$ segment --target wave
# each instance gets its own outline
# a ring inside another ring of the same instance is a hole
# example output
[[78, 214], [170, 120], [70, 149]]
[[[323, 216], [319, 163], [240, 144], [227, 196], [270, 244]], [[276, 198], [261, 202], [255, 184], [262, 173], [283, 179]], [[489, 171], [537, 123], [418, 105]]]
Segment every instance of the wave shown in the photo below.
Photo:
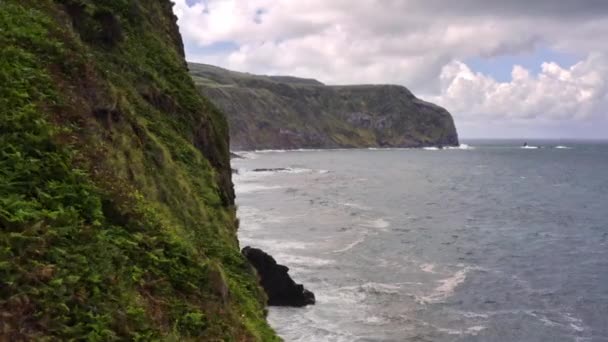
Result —
[[571, 147], [560, 145], [553, 147], [556, 149], [572, 149], [572, 147]]
[[471, 326], [473, 327], [469, 327], [466, 329], [466, 333], [475, 335], [483, 330], [487, 329], [486, 328], [485, 326]]
[[257, 241], [259, 245], [261, 245], [263, 249], [271, 251], [271, 250], [275, 252], [282, 251], [290, 252], [294, 250], [307, 250], [315, 246], [315, 244], [307, 242], [288, 240], [261, 239]]
[[353, 248], [363, 242], [364, 242], [367, 236], [366, 234], [362, 234], [358, 239], [342, 248], [334, 251], [334, 253], [342, 253], [352, 249]]
[[577, 333], [580, 333], [586, 331], [586, 327], [582, 319], [575, 317], [571, 313], [555, 312], [526, 311], [525, 313], [536, 318], [545, 325], [551, 327], [563, 327], [572, 330]]
[[484, 326], [474, 326], [464, 329], [458, 329], [442, 328], [436, 327], [438, 331], [445, 333], [449, 335], [456, 335], [460, 336], [465, 335], [470, 335], [475, 336], [479, 334], [482, 330], [488, 329]]
[[352, 147], [351, 149], [343, 148], [335, 148], [319, 149], [315, 149], [301, 148], [299, 149], [268, 149], [256, 150], [253, 152], [258, 153], [275, 153], [296, 152], [313, 152], [332, 151], [337, 151], [352, 150]]
[[526, 149], [538, 149], [542, 148], [540, 146], [536, 146], [526, 145], [527, 146], [522, 146], [519, 148]]
[[419, 266], [422, 271], [429, 273], [437, 273], [435, 270], [436, 265], [431, 263], [424, 263]]
[[[239, 189], [245, 185], [250, 184], [254, 181], [274, 175], [280, 174], [293, 175], [311, 173], [325, 174], [329, 172], [328, 170], [315, 170], [304, 168], [273, 168], [255, 169], [239, 168], [235, 174], [233, 174], [233, 180], [235, 184], [235, 188], [237, 192], [242, 190]], [[249, 189], [246, 189], [241, 192], [250, 192]]]
[[235, 192], [238, 194], [257, 192], [268, 191], [272, 190], [279, 189], [282, 187], [280, 186], [267, 186], [258, 184], [250, 183], [240, 183], [235, 186]]
[[585, 329], [583, 321], [579, 318], [574, 317], [569, 313], [564, 313], [563, 316], [569, 324], [569, 327], [577, 332], [581, 332], [585, 331]]
[[259, 156], [254, 152], [248, 151], [245, 151], [241, 152], [234, 152], [237, 154], [243, 159], [252, 159], [250, 160], [257, 159]]
[[250, 206], [238, 206], [237, 216], [243, 221], [258, 223], [279, 223], [303, 216], [303, 214], [298, 215], [286, 216], [282, 216], [274, 214], [269, 213]]
[[366, 206], [355, 203], [349, 202], [338, 202], [338, 204], [344, 206], [356, 209], [363, 210], [369, 210], [372, 209]]
[[431, 294], [424, 296], [419, 297], [419, 299], [423, 304], [439, 302], [449, 297], [454, 293], [455, 289], [459, 286], [466, 280], [466, 276], [470, 269], [468, 267], [458, 271], [451, 276], [447, 278], [437, 281], [441, 284], [433, 290]]
[[237, 180], [252, 179], [266, 177], [271, 175], [280, 174], [295, 174], [312, 173], [325, 174], [330, 172], [329, 170], [319, 169], [321, 170], [316, 170], [305, 168], [295, 168], [288, 167], [284, 168], [262, 168], [252, 169], [242, 168], [238, 169], [236, 174], [232, 177]]
[[[336, 290], [343, 293], [355, 293], [359, 294], [351, 297], [355, 297], [361, 300], [365, 299], [369, 295], [392, 295], [399, 294], [402, 287], [398, 284], [394, 284], [371, 282], [367, 282], [359, 285], [344, 286], [337, 289]], [[362, 297], [360, 294], [364, 295]]]
[[321, 267], [333, 264], [336, 261], [332, 260], [314, 257], [298, 255], [294, 255], [293, 253], [277, 253], [279, 254], [273, 255], [278, 262], [285, 265], [289, 267], [293, 266], [297, 266], [299, 268], [305, 268], [303, 269]]
[[449, 146], [445, 147], [445, 149], [454, 150], [472, 150], [476, 148], [467, 144], [461, 144], [458, 146]]
[[387, 221], [381, 218], [373, 220], [371, 220], [364, 224], [364, 226], [372, 228], [380, 228], [378, 229], [386, 228], [390, 226], [390, 223]]
[[367, 282], [351, 288], [355, 288], [357, 291], [362, 292], [367, 294], [378, 295], [391, 295], [400, 293], [401, 286], [397, 284], [393, 284], [372, 282]]
[[441, 150], [437, 147], [424, 147], [421, 149], [425, 150], [436, 151]]

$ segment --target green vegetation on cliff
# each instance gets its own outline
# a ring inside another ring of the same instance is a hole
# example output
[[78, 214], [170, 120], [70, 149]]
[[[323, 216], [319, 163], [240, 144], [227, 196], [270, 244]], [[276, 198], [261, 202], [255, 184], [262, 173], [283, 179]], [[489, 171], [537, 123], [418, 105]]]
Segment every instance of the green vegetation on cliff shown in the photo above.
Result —
[[190, 72], [201, 92], [226, 114], [229, 122], [232, 150], [357, 147], [416, 147], [442, 145], [458, 145], [458, 137], [452, 117], [445, 109], [417, 98], [405, 87], [389, 85], [326, 86], [315, 80], [284, 76], [262, 76], [236, 72], [208, 65], [190, 63]]
[[251, 268], [239, 252], [233, 190], [230, 176], [227, 125], [221, 113], [199, 95], [186, 69], [181, 40], [169, 0], [0, 0], [0, 340], [87, 340], [98, 341], [125, 340], [277, 340], [264, 318], [264, 298]]

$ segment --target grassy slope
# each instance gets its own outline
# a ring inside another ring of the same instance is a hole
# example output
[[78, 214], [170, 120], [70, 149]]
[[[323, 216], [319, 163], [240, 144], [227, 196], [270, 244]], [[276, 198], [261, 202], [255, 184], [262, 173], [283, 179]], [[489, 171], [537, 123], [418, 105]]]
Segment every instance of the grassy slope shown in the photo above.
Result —
[[[190, 71], [199, 89], [226, 113], [230, 124], [231, 140], [234, 149], [297, 148], [366, 147], [388, 146], [395, 147], [417, 147], [431, 145], [457, 145], [458, 140], [452, 116], [442, 108], [419, 100], [404, 87], [387, 85], [326, 86], [314, 80], [291, 77], [271, 77], [235, 72], [203, 64], [190, 64]], [[365, 121], [357, 120], [363, 117]]]
[[237, 227], [229, 166], [227, 128], [223, 116], [198, 94], [185, 69], [181, 42], [169, 0], [0, 0], [0, 181], [0, 340], [50, 339], [127, 340], [273, 340], [277, 338], [264, 320], [263, 298], [251, 269], [239, 253], [235, 232]]

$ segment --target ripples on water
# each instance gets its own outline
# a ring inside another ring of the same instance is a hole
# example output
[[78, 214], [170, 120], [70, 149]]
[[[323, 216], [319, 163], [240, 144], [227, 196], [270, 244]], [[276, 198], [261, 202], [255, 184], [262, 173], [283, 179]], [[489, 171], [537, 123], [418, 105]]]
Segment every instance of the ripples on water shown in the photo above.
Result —
[[[246, 159], [232, 161], [240, 173], [234, 176], [241, 223], [239, 237], [242, 246], [250, 245], [266, 249], [280, 262], [290, 267], [293, 277], [316, 293], [318, 304], [303, 309], [270, 308], [269, 320], [282, 337], [289, 341], [608, 341], [608, 175], [608, 144], [595, 144], [538, 142], [533, 145], [545, 148], [524, 149], [505, 142], [477, 142], [459, 149], [434, 150], [384, 149], [280, 152], [274, 151], [249, 152]], [[256, 168], [287, 168], [278, 172], [251, 172]]]

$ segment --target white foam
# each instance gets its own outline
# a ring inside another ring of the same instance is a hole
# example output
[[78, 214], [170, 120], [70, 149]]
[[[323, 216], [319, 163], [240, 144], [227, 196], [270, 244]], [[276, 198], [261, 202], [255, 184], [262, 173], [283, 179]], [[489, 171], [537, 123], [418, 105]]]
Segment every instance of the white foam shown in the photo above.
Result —
[[244, 159], [257, 159], [259, 156], [254, 152], [246, 151], [242, 151], [244, 152], [234, 152]]
[[539, 316], [535, 314], [534, 316], [535, 316], [545, 325], [551, 327], [558, 326], [562, 325], [549, 319], [548, 317], [544, 316]]
[[342, 203], [339, 202], [338, 204], [348, 207], [349, 207], [362, 210], [370, 210], [370, 208], [366, 206], [359, 204], [350, 202], [346, 202]]
[[443, 300], [451, 296], [457, 287], [463, 283], [466, 279], [466, 276], [470, 268], [465, 268], [458, 271], [451, 276], [447, 278], [437, 281], [441, 284], [433, 290], [431, 294], [424, 296], [418, 297], [423, 304], [428, 303], [438, 302]]
[[476, 148], [467, 144], [461, 144], [458, 146], [449, 146], [445, 147], [446, 149], [455, 150], [472, 150]]
[[255, 150], [255, 153], [283, 153], [289, 151], [285, 149], [263, 149], [261, 150]]
[[560, 145], [553, 147], [556, 149], [572, 149], [571, 147]]
[[239, 171], [235, 174], [233, 174], [233, 181], [236, 183], [242, 182], [250, 180], [254, 180], [274, 174], [272, 173], [274, 172], [266, 171], [262, 171], [256, 172], [243, 168], [237, 170]]
[[316, 152], [329, 151], [333, 151], [348, 150], [343, 148], [327, 149], [310, 149], [302, 148], [300, 149], [269, 149], [255, 150], [256, 153], [275, 153], [296, 152]]
[[578, 318], [574, 317], [569, 313], [557, 313], [563, 320], [554, 318], [554, 319], [547, 317], [547, 313], [542, 313], [531, 311], [532, 312], [525, 312], [541, 321], [545, 325], [550, 327], [554, 327], [558, 326], [565, 327], [569, 328], [579, 333], [585, 331], [585, 326], [582, 320]]
[[[400, 292], [401, 286], [400, 284], [392, 284], [371, 282], [367, 282], [359, 285], [345, 286], [338, 289], [343, 292], [352, 292], [368, 294], [396, 294]], [[358, 296], [361, 300], [368, 296], [366, 295], [362, 297]]]
[[444, 333], [451, 335], [457, 335], [459, 336], [463, 334], [463, 332], [464, 331], [460, 330], [445, 328], [439, 328], [438, 326], [437, 330]]
[[525, 149], [540, 149], [540, 147], [538, 146], [534, 146], [529, 145], [525, 146], [521, 146], [520, 148]]
[[368, 324], [377, 325], [381, 325], [389, 323], [390, 322], [386, 319], [382, 317], [376, 316], [368, 316], [364, 319], [363, 323]]
[[581, 319], [574, 317], [569, 313], [566, 313], [562, 316], [568, 321], [570, 328], [578, 332], [583, 332], [585, 329], [583, 321]]
[[336, 307], [343, 307], [344, 305], [353, 304], [359, 305], [366, 298], [366, 294], [362, 291], [358, 291], [356, 287], [352, 286], [347, 287], [343, 287], [327, 289], [317, 292], [317, 302], [322, 303], [328, 304], [332, 304]]
[[245, 231], [249, 232], [254, 231], [259, 231], [263, 229], [262, 223], [258, 222], [253, 221], [255, 222], [240, 223], [239, 226], [239, 231]]
[[314, 170], [302, 168], [286, 168], [288, 169], [278, 171], [281, 173], [291, 173], [295, 174], [306, 173], [310, 173], [314, 172]]
[[396, 294], [401, 288], [401, 286], [397, 284], [391, 284], [371, 282], [370, 282], [360, 285], [360, 288], [364, 290], [366, 292], [373, 293]]
[[486, 319], [490, 317], [488, 314], [479, 313], [475, 312], [459, 312], [459, 314], [466, 318], [471, 318]]
[[419, 266], [422, 271], [429, 273], [436, 273], [434, 270], [436, 266], [435, 264], [429, 263], [424, 263]]
[[364, 226], [372, 228], [376, 228], [380, 229], [389, 227], [390, 225], [391, 224], [387, 221], [381, 218], [375, 220], [371, 220], [364, 224]]
[[365, 241], [366, 235], [367, 234], [362, 234], [358, 239], [347, 245], [345, 247], [334, 251], [334, 253], [342, 253], [352, 249], [353, 248], [361, 243]]
[[486, 329], [486, 327], [484, 326], [473, 326], [468, 328], [467, 327], [466, 333], [472, 335], [476, 335], [480, 332]]
[[288, 217], [268, 213], [255, 208], [250, 206], [239, 206], [237, 212], [237, 216], [241, 219], [241, 223], [251, 223], [249, 222], [258, 223], [280, 223], [293, 218], [301, 216], [300, 215], [296, 215]]
[[296, 255], [292, 253], [278, 253], [275, 259], [278, 260], [282, 264], [289, 266], [298, 266], [303, 268], [318, 267], [326, 266], [334, 263], [333, 260], [324, 259], [315, 257]]
[[438, 147], [423, 147], [423, 150], [437, 151], [440, 150]]
[[315, 244], [306, 242], [285, 240], [263, 239], [258, 242], [268, 250], [281, 251], [304, 250], [307, 250], [315, 246]]
[[484, 326], [474, 326], [464, 329], [460, 330], [456, 329], [442, 328], [437, 327], [437, 330], [444, 333], [451, 335], [456, 335], [460, 336], [465, 335], [470, 335], [474, 336], [478, 335], [481, 331], [485, 330], [487, 328]]
[[[272, 169], [260, 171], [251, 170], [243, 168], [244, 169], [239, 169], [237, 174], [233, 177], [237, 179], [250, 178], [258, 178], [266, 176], [273, 175], [278, 173], [283, 174], [294, 174], [309, 173], [313, 173], [315, 170], [304, 168], [291, 168], [282, 168]], [[321, 170], [321, 171], [329, 172], [325, 170]]]
[[238, 194], [257, 192], [268, 191], [279, 189], [282, 187], [278, 186], [269, 186], [253, 183], [238, 183], [240, 184], [235, 184], [235, 192]]

